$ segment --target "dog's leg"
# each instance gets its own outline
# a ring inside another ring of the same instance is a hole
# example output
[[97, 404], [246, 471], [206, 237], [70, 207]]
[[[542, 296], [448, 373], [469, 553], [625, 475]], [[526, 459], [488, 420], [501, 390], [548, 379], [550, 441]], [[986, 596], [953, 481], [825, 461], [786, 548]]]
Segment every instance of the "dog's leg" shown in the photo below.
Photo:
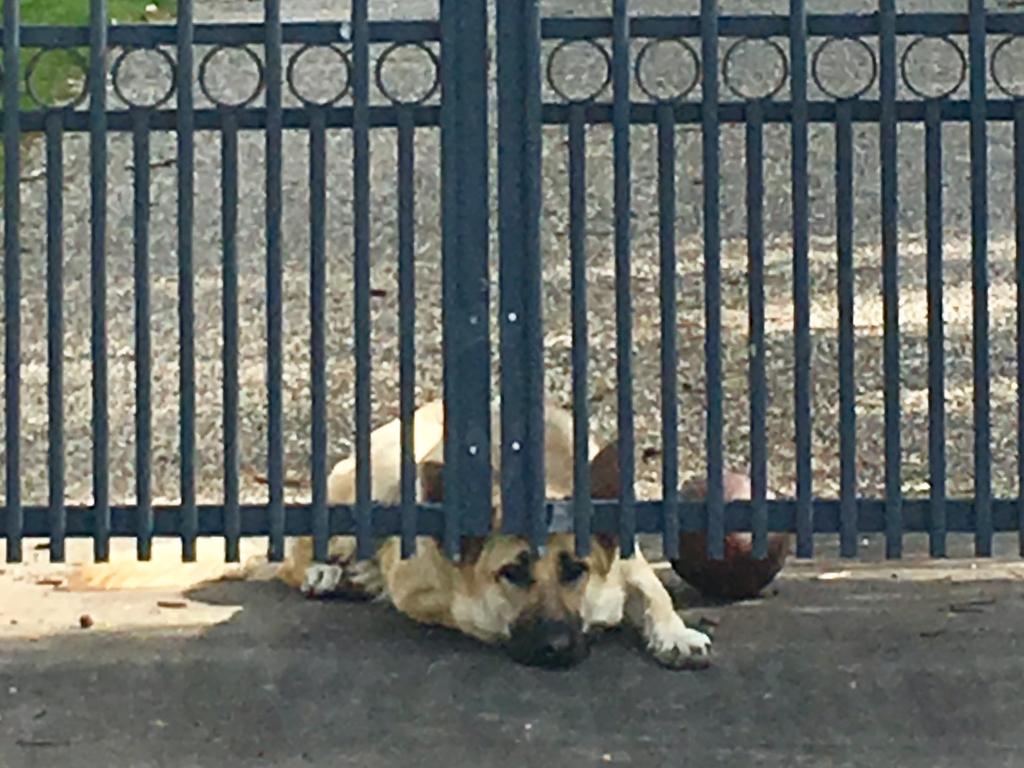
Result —
[[602, 577], [592, 575], [588, 582], [581, 610], [584, 632], [591, 633], [620, 625], [622, 621], [627, 596], [621, 573], [620, 564], [616, 561], [607, 575]]
[[665, 587], [638, 548], [631, 559], [618, 559], [616, 567], [620, 569], [627, 595], [626, 614], [641, 632], [651, 654], [663, 665], [673, 668], [704, 668], [710, 663], [710, 637], [698, 631], [688, 628], [675, 610], [671, 597]]
[[384, 584], [377, 562], [373, 560], [355, 560], [356, 542], [354, 537], [337, 537], [331, 541], [327, 563], [310, 563], [306, 566], [300, 591], [309, 598], [339, 598], [353, 600], [368, 600], [380, 597], [384, 590]]
[[436, 540], [430, 537], [417, 537], [417, 553], [413, 557], [403, 560], [400, 555], [401, 549], [398, 537], [386, 541], [379, 551], [380, 569], [386, 585], [386, 596], [395, 609], [412, 620], [421, 624], [442, 626], [478, 637], [473, 628], [456, 619], [453, 613], [453, 604], [463, 578], [459, 569], [442, 552]]

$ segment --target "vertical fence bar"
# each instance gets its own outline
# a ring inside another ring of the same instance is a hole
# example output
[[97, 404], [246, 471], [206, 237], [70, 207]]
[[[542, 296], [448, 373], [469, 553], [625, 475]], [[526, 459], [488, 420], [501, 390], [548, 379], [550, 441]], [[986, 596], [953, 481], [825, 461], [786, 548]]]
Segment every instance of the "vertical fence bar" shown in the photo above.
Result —
[[542, 286], [543, 277], [540, 238], [541, 194], [541, 177], [540, 14], [538, 2], [528, 2], [526, 6], [526, 35], [523, 40], [524, 64], [523, 71], [527, 96], [524, 105], [525, 133], [524, 152], [528, 163], [523, 169], [523, 204], [526, 215], [527, 248], [523, 274], [524, 284], [523, 324], [525, 331], [525, 363], [529, 374], [526, 402], [527, 439], [525, 444], [527, 470], [534, 480], [527, 483], [527, 500], [530, 523], [531, 544], [536, 551], [545, 546], [547, 540], [545, 443], [544, 396], [544, 340]]
[[536, 546], [538, 512], [545, 495], [543, 443], [543, 415], [535, 403], [543, 407], [543, 382], [539, 276], [541, 271], [539, 235], [540, 197], [540, 85], [539, 81], [540, 25], [536, 0], [497, 4], [499, 108], [499, 185], [501, 364], [501, 478], [503, 531], [530, 534], [532, 543]]
[[880, 0], [880, 90], [881, 104], [880, 129], [882, 258], [883, 282], [885, 445], [886, 546], [886, 557], [892, 559], [902, 557], [902, 513], [900, 409], [900, 358], [898, 288], [898, 149], [896, 103], [896, 17], [895, 0]]
[[22, 557], [23, 510], [21, 504], [20, 473], [20, 203], [20, 95], [19, 91], [20, 19], [18, 0], [4, 0], [4, 222], [4, 307], [5, 355], [4, 372], [6, 474], [5, 480], [7, 561], [19, 562]]
[[147, 110], [139, 109], [132, 112], [134, 194], [133, 199], [133, 223], [135, 318], [135, 334], [136, 460], [137, 558], [144, 561], [150, 559], [154, 520], [153, 515], [151, 485], [151, 359], [149, 238], [150, 216], [150, 161], [149, 116]]
[[631, 237], [630, 98], [631, 69], [630, 64], [630, 25], [628, 0], [614, 0], [612, 53], [613, 73], [613, 134], [615, 235], [617, 419], [620, 474], [620, 549], [623, 558], [632, 557], [635, 543], [636, 521], [635, 498], [635, 443], [633, 405], [631, 267]]
[[106, 299], [107, 149], [106, 123], [107, 29], [107, 0], [90, 0], [89, 106], [90, 143], [91, 299], [92, 320], [91, 333], [94, 527], [94, 560], [105, 563], [109, 556], [110, 514], [109, 495], [109, 425], [108, 402]]
[[1020, 557], [1024, 557], [1024, 98], [1018, 98], [1014, 106], [1014, 171], [1016, 250], [1017, 314], [1017, 407], [1018, 427], [1017, 448], [1018, 470], [1018, 532]]
[[327, 502], [327, 441], [326, 304], [326, 119], [323, 109], [315, 109], [311, 115], [309, 143], [310, 231], [310, 330], [311, 388], [311, 440], [312, 528], [314, 543], [314, 560], [325, 563], [328, 556], [329, 534], [329, 520]]
[[4, 244], [4, 303], [5, 359], [4, 368], [6, 483], [6, 541], [8, 562], [19, 562], [22, 558], [23, 511], [21, 504], [20, 465], [20, 346], [21, 325], [20, 298], [21, 269], [20, 264], [20, 174], [21, 170], [20, 147], [20, 95], [19, 91], [20, 19], [18, 0], [5, 0], [4, 5], [4, 216], [5, 229]]
[[574, 105], [570, 108], [568, 124], [570, 205], [570, 232], [572, 343], [572, 386], [574, 437], [574, 518], [575, 548], [578, 556], [583, 557], [589, 555], [592, 524], [591, 480], [589, 460], [588, 353], [589, 340], [587, 310], [586, 236], [586, 121], [585, 106]]
[[749, 331], [750, 443], [753, 546], [753, 557], [760, 559], [767, 557], [767, 478], [766, 397], [767, 385], [765, 362], [764, 231], [764, 210], [763, 104], [759, 99], [746, 104], [745, 160], [747, 176], [746, 192], [749, 293], [748, 297]]
[[237, 241], [238, 223], [238, 128], [236, 115], [228, 110], [222, 115], [221, 143], [222, 283], [223, 382], [222, 387], [224, 457], [225, 559], [231, 562], [238, 561], [241, 526], [239, 483], [239, 374], [238, 370], [239, 348]]
[[367, 0], [354, 0], [351, 7], [354, 75], [353, 80], [354, 116], [352, 136], [353, 140], [354, 286], [354, 341], [356, 372], [355, 403], [355, 441], [357, 468], [356, 484], [357, 548], [359, 558], [369, 558], [373, 553], [371, 497], [370, 433], [371, 429], [371, 381], [370, 252], [369, 101], [369, 44]]
[[[270, 539], [269, 556], [271, 561], [281, 561], [284, 556], [284, 480], [282, 323], [283, 307], [282, 240], [282, 56], [281, 0], [264, 0], [264, 25], [266, 68], [266, 104], [267, 116], [266, 139], [266, 250], [268, 431], [268, 463]], [[359, 85], [358, 54], [355, 86]], [[355, 161], [358, 168], [360, 157], [357, 152]], [[355, 92], [357, 107], [359, 92]]]
[[706, 506], [708, 551], [711, 558], [721, 560], [724, 556], [723, 457], [722, 439], [723, 415], [721, 369], [721, 322], [720, 213], [719, 180], [720, 162], [718, 16], [717, 0], [701, 0], [702, 72], [702, 101], [704, 254], [705, 286], [705, 357], [707, 385], [707, 487]]
[[531, 372], [527, 401], [528, 440], [527, 461], [535, 480], [532, 484], [530, 501], [531, 531], [534, 548], [542, 546], [547, 540], [546, 521], [543, 506], [546, 496], [546, 471], [544, 449], [544, 376], [542, 294], [543, 265], [540, 250], [541, 176], [540, 166], [541, 146], [540, 46], [540, 13], [536, 3], [530, 6], [527, 22], [530, 32], [525, 49], [525, 74], [529, 97], [525, 103], [526, 133], [525, 153], [529, 159], [528, 174], [524, 179], [524, 207], [527, 212], [528, 262], [524, 272], [526, 298], [524, 323], [527, 329], [526, 355], [528, 368]]
[[523, 305], [521, 272], [523, 255], [527, 247], [525, 232], [527, 212], [523, 210], [521, 169], [525, 163], [525, 121], [520, 113], [527, 96], [521, 45], [525, 24], [522, 6], [517, 3], [497, 3], [496, 7], [497, 41], [499, 200], [499, 272], [501, 443], [500, 473], [503, 533], [522, 533], [526, 528], [525, 485], [526, 478], [524, 458], [521, 449], [526, 427], [519, 420], [524, 412], [527, 382], [522, 361], [523, 332], [520, 317]]
[[63, 114], [55, 110], [46, 116], [47, 244], [47, 289], [48, 409], [49, 549], [51, 562], [63, 562], [65, 557], [66, 510], [64, 504], [65, 482], [63, 400], [63, 338], [64, 334], [63, 311], [64, 292], [63, 287], [63, 182]]
[[971, 199], [973, 326], [974, 412], [974, 457], [976, 534], [975, 551], [977, 556], [987, 557], [992, 555], [993, 526], [991, 500], [990, 387], [989, 354], [988, 272], [987, 119], [986, 113], [987, 87], [986, 50], [986, 13], [984, 0], [970, 0], [969, 31]]
[[194, 29], [192, 0], [179, 0], [177, 8], [178, 29], [177, 42], [178, 52], [177, 67], [178, 233], [178, 299], [179, 327], [180, 479], [182, 560], [194, 562], [198, 523], [195, 481], [195, 400], [193, 246], [194, 200], [194, 153], [193, 46]]
[[944, 356], [943, 277], [942, 126], [941, 102], [934, 98], [926, 106], [926, 153], [925, 163], [926, 185], [926, 217], [929, 390], [930, 555], [934, 557], [946, 557], [946, 521], [945, 508], [946, 486]]
[[797, 458], [796, 475], [797, 517], [797, 557], [813, 557], [811, 366], [809, 248], [807, 57], [807, 25], [805, 0], [790, 0], [790, 38], [791, 94], [793, 107], [791, 164], [792, 192], [794, 328], [795, 342], [795, 429]]
[[844, 100], [837, 104], [836, 142], [837, 240], [838, 278], [839, 394], [840, 464], [840, 513], [841, 517], [840, 556], [848, 558], [856, 557], [858, 549], [858, 527], [856, 446], [855, 326], [854, 219], [852, 101]]
[[[445, 549], [450, 556], [458, 557], [460, 534], [482, 536], [491, 530], [492, 475], [489, 310], [488, 104], [489, 64], [487, 4], [440, 0], [442, 58], [441, 152], [443, 201], [443, 335], [445, 419]], [[502, 164], [499, 197], [511, 208], [520, 202], [508, 199], [508, 183], [518, 195], [516, 178], [508, 176], [509, 166]], [[508, 65], [508, 37], [499, 18], [497, 39], [499, 70]], [[515, 43], [529, 50], [539, 48], [539, 23], [534, 30], [537, 38], [518, 39]], [[502, 280], [506, 279], [506, 259], [511, 255], [502, 232]], [[499, 115], [508, 110], [507, 95], [499, 86]], [[507, 426], [504, 396], [502, 400], [502, 430]], [[499, 144], [508, 144], [508, 136], [499, 129]], [[540, 178], [524, 167], [523, 174], [530, 178]], [[536, 487], [543, 498], [543, 476]], [[515, 124], [503, 127], [518, 135]], [[517, 69], [522, 62], [513, 58], [512, 69]], [[510, 454], [502, 450], [502, 466]], [[521, 146], [514, 157], [523, 157]], [[503, 230], [507, 220], [498, 219]]]
[[415, 411], [415, 131], [413, 110], [402, 106], [398, 112], [397, 129], [399, 279], [400, 415], [401, 419], [401, 554], [403, 558], [415, 556], [417, 527], [416, 508], [416, 469], [414, 419]]
[[663, 445], [662, 488], [662, 516], [663, 550], [666, 557], [671, 559], [679, 556], [678, 409], [678, 364], [676, 274], [676, 248], [675, 233], [677, 202], [676, 197], [676, 158], [675, 135], [676, 125], [673, 105], [665, 103], [657, 106], [660, 284], [662, 439]]

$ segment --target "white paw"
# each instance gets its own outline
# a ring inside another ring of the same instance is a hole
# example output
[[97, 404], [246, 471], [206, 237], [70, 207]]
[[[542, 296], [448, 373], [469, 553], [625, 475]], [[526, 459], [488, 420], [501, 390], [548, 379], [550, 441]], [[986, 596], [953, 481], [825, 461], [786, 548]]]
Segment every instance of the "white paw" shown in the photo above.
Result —
[[344, 571], [344, 576], [353, 591], [363, 593], [366, 597], [373, 598], [378, 597], [384, 590], [385, 586], [380, 568], [375, 561], [358, 561], [347, 566]]
[[303, 583], [300, 588], [304, 595], [311, 598], [324, 596], [335, 593], [345, 578], [345, 571], [343, 567], [337, 565], [323, 564], [313, 564], [307, 568]]
[[686, 627], [681, 618], [673, 613], [672, 620], [652, 624], [648, 637], [648, 649], [661, 664], [674, 669], [695, 669], [704, 668], [710, 665], [711, 639], [703, 633]]

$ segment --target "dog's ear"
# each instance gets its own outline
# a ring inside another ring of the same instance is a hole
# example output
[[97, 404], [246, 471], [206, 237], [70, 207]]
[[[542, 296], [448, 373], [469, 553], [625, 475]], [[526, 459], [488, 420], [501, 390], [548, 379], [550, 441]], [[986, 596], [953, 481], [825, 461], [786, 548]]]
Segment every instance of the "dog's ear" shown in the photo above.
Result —
[[619, 457], [617, 444], [613, 442], [603, 447], [590, 462], [591, 488], [591, 497], [600, 500], [613, 500], [618, 498], [620, 494]]
[[610, 557], [613, 557], [618, 548], [618, 536], [614, 534], [599, 533], [594, 535], [594, 539], [601, 548], [605, 550]]
[[[419, 465], [419, 479], [422, 498], [424, 503], [443, 503], [444, 499], [443, 473], [444, 467], [442, 462], [428, 460]], [[465, 564], [473, 564], [477, 562], [482, 551], [485, 539], [481, 537], [462, 537], [460, 551], [460, 563]]]
[[705, 500], [707, 496], [707, 480], [705, 476], [697, 475], [681, 485], [679, 495], [681, 500], [685, 502], [700, 502]]
[[481, 556], [486, 538], [477, 536], [466, 536], [461, 539], [460, 556], [460, 564], [465, 565], [475, 565]]
[[[619, 498], [621, 487], [619, 473], [619, 457], [617, 444], [613, 442], [603, 447], [590, 462], [591, 488], [591, 498], [598, 500], [615, 500]], [[616, 534], [601, 533], [595, 535], [595, 540], [609, 555], [613, 555], [618, 546], [618, 538]]]
[[444, 499], [443, 480], [443, 462], [425, 461], [419, 467], [419, 479], [422, 499], [426, 503], [442, 503]]

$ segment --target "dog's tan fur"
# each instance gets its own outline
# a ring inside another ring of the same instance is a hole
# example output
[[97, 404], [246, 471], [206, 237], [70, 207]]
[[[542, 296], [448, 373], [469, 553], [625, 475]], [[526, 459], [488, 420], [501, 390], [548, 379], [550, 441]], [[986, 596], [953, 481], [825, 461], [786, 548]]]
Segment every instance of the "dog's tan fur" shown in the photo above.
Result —
[[[567, 584], [559, 575], [566, 559], [574, 561], [572, 535], [551, 535], [542, 554], [529, 563], [530, 586], [513, 586], [499, 575], [529, 551], [527, 543], [516, 537], [494, 534], [482, 542], [470, 543], [467, 556], [457, 563], [445, 556], [434, 539], [419, 536], [416, 556], [402, 561], [398, 537], [390, 537], [381, 544], [373, 561], [355, 561], [352, 537], [332, 539], [328, 564], [313, 563], [311, 539], [297, 539], [278, 577], [312, 597], [355, 593], [386, 598], [401, 612], [420, 623], [445, 626], [492, 644], [508, 641], [513, 625], [525, 617], [580, 621], [584, 632], [619, 624], [625, 616], [640, 629], [653, 656], [670, 667], [704, 666], [708, 660], [710, 640], [703, 634], [686, 628], [663, 584], [637, 548], [634, 558], [621, 559], [614, 543], [602, 537], [594, 537], [590, 555], [582, 561], [585, 571], [578, 580]], [[571, 414], [549, 402], [545, 410], [545, 454], [548, 498], [566, 498], [572, 495], [573, 444]], [[400, 422], [394, 420], [371, 434], [372, 498], [379, 503], [398, 503], [400, 496]], [[443, 458], [442, 440], [443, 406], [435, 401], [422, 406], [415, 415], [415, 457], [421, 472], [419, 500], [437, 500], [441, 491], [422, 480], [430, 473], [434, 477]], [[335, 467], [329, 479], [329, 502], [342, 505], [354, 502], [355, 461], [347, 458]], [[492, 426], [495, 450], [492, 456], [495, 475], [499, 472], [500, 425], [495, 407]], [[500, 497], [495, 491], [493, 502], [495, 530], [500, 519]], [[589, 459], [598, 453], [591, 442]]]
[[[553, 620], [577, 618], [586, 632], [620, 624], [625, 618], [639, 628], [652, 655], [670, 667], [704, 666], [708, 661], [710, 639], [686, 626], [676, 613], [668, 592], [638, 549], [630, 560], [620, 558], [613, 541], [594, 537], [584, 576], [570, 585], [558, 579], [561, 558], [573, 556], [573, 539], [566, 535], [551, 535], [542, 556], [530, 563], [531, 583], [527, 590], [507, 583], [497, 575], [529, 549], [522, 539], [495, 534], [484, 541], [468, 541], [460, 563], [446, 557], [432, 538], [419, 537], [416, 556], [402, 561], [398, 538], [385, 539], [372, 562], [356, 562], [352, 537], [331, 540], [329, 564], [314, 563], [311, 539], [295, 539], [285, 562], [278, 567], [255, 557], [242, 567], [208, 556], [221, 545], [211, 539], [200, 564], [181, 564], [176, 542], [160, 540], [154, 548], [154, 562], [123, 561], [111, 564], [87, 564], [73, 567], [69, 583], [76, 589], [106, 589], [184, 587], [215, 578], [278, 578], [313, 597], [350, 592], [387, 599], [400, 611], [420, 623], [446, 626], [489, 643], [506, 642], [513, 624], [527, 615]], [[439, 469], [443, 460], [443, 404], [432, 400], [416, 411], [414, 454], [420, 477], [419, 500], [440, 500]], [[573, 450], [571, 414], [549, 402], [545, 410], [546, 493], [549, 499], [572, 496]], [[379, 503], [397, 503], [400, 496], [400, 423], [396, 418], [371, 434], [372, 497]], [[611, 498], [609, 477], [617, 465], [612, 446], [599, 452], [592, 441], [589, 446], [595, 498]], [[353, 503], [356, 463], [351, 457], [336, 464], [329, 478], [330, 503]], [[493, 462], [496, 478], [500, 467], [500, 423], [497, 403], [492, 414]], [[492, 502], [496, 523], [500, 521], [500, 483], [496, 482]]]

